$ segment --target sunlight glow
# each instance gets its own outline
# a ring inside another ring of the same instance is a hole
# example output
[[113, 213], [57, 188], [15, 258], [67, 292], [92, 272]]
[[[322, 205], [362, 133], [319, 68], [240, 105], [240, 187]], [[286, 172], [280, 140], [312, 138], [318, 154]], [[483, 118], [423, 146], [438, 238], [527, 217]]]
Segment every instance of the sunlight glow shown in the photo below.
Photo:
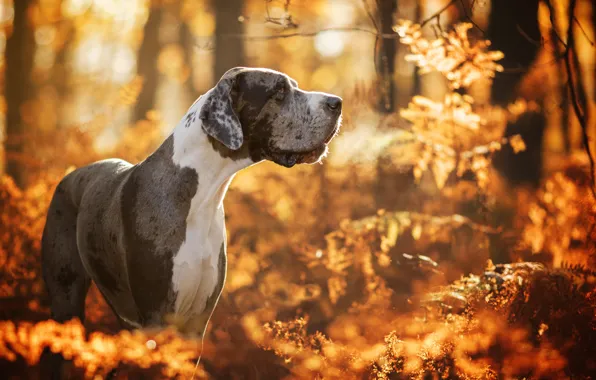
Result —
[[147, 11], [144, 0], [65, 0], [62, 5], [62, 12], [70, 17], [81, 16], [90, 10], [95, 14], [101, 17], [110, 19], [117, 23], [119, 28], [126, 30], [132, 28], [140, 17], [146, 15]]
[[93, 0], [93, 10], [104, 13], [117, 19], [123, 19], [137, 12], [145, 6], [141, 0]]
[[136, 57], [132, 50], [129, 46], [123, 45], [119, 45], [115, 50], [113, 54], [112, 65], [111, 64], [112, 72], [112, 76], [113, 80], [119, 83], [123, 83], [127, 82], [132, 79], [136, 66]]
[[44, 70], [49, 70], [53, 66], [55, 59], [55, 54], [53, 50], [46, 48], [41, 49], [37, 49], [34, 55], [34, 63], [37, 68]]
[[346, 26], [353, 25], [356, 14], [353, 4], [342, 1], [330, 0], [328, 5], [326, 14], [330, 15], [332, 22], [336, 25]]
[[77, 71], [84, 73], [90, 73], [99, 71], [101, 69], [102, 65], [101, 61], [104, 44], [102, 38], [98, 35], [90, 36], [79, 45], [74, 54], [74, 65]]
[[329, 32], [324, 32], [317, 35], [314, 40], [315, 48], [320, 55], [324, 57], [337, 57], [343, 52], [344, 48], [344, 40], [345, 36], [341, 32], [331, 31], [327, 31]]
[[[336, 137], [328, 159], [329, 163], [336, 166], [341, 166], [350, 163], [368, 163], [377, 161], [381, 155], [385, 153], [387, 148], [393, 145], [399, 144], [403, 147], [407, 147], [413, 137], [408, 132], [398, 129], [386, 131], [381, 131], [374, 128], [378, 121], [376, 115], [362, 115], [359, 119], [358, 127], [350, 131], [346, 131], [341, 133]], [[404, 157], [400, 157], [399, 161], [403, 161], [404, 165], [412, 158], [408, 155], [415, 149], [406, 149], [402, 148]]]
[[337, 84], [338, 80], [338, 72], [332, 68], [327, 66], [321, 66], [312, 74], [311, 81], [311, 85], [319, 87], [323, 90], [330, 90]]
[[53, 26], [45, 25], [40, 27], [35, 30], [35, 39], [37, 44], [46, 46], [51, 44], [55, 40], [56, 34], [56, 30]]
[[3, 24], [11, 22], [14, 16], [14, 12], [13, 8], [9, 2], [5, 1], [0, 1], [0, 24]]
[[90, 7], [92, 0], [67, 0], [62, 3], [62, 10], [65, 15], [70, 16], [77, 16], [82, 14]]
[[123, 83], [128, 81], [132, 78], [136, 65], [136, 58], [134, 53], [128, 45], [108, 43], [99, 35], [89, 37], [75, 50], [74, 65], [77, 71], [89, 74], [93, 73], [97, 74], [104, 72], [111, 77], [112, 80], [118, 83]]
[[107, 151], [117, 143], [119, 139], [117, 132], [113, 129], [107, 129], [97, 137], [94, 142], [94, 147], [99, 151]]

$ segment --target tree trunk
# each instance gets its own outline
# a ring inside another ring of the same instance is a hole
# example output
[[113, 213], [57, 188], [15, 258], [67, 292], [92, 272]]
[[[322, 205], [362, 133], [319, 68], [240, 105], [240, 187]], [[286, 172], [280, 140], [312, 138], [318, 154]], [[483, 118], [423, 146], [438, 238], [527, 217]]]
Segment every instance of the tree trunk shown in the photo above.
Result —
[[[514, 70], [502, 73], [496, 73], [491, 91], [491, 100], [493, 104], [505, 106], [518, 96], [518, 85], [528, 70], [537, 55], [541, 38], [538, 22], [538, 0], [527, 0], [522, 2], [515, 0], [498, 0], [492, 2], [487, 39], [492, 41], [491, 50], [501, 50], [505, 56], [500, 62], [506, 69]], [[522, 183], [537, 185], [541, 179], [542, 161], [542, 143], [546, 120], [542, 112], [528, 112], [506, 127], [505, 136], [520, 134], [526, 143], [526, 151], [515, 154], [509, 146], [497, 153], [494, 160], [495, 167], [512, 183]]]
[[148, 111], [152, 110], [155, 106], [159, 79], [159, 72], [157, 66], [158, 57], [161, 47], [159, 36], [159, 32], [164, 10], [161, 6], [153, 6], [150, 10], [149, 16], [144, 28], [143, 40], [138, 52], [137, 67], [137, 72], [143, 79], [143, 86], [136, 103], [134, 113], [134, 117], [135, 121], [145, 119]]
[[[421, 78], [420, 69], [418, 65], [414, 65], [414, 70], [413, 74], [414, 78], [413, 82], [412, 97], [420, 94], [422, 90], [421, 83]], [[422, 22], [422, 7], [420, 3], [416, 1], [416, 6], [415, 17], [414, 19], [416, 23]]]
[[7, 107], [6, 116], [6, 132], [8, 143], [6, 150], [6, 173], [14, 178], [16, 185], [21, 187], [25, 186], [26, 169], [21, 159], [24, 152], [24, 143], [20, 137], [27, 129], [22, 115], [23, 108], [31, 93], [30, 77], [32, 72], [35, 46], [33, 31], [28, 24], [27, 19], [28, 8], [31, 4], [31, 0], [19, 0], [14, 2], [14, 16], [12, 33], [6, 43], [5, 58], [6, 62], [5, 77], [5, 91]]
[[185, 84], [186, 89], [190, 98], [194, 101], [199, 95], [194, 85], [194, 75], [195, 75], [193, 62], [194, 48], [194, 37], [187, 22], [181, 22], [178, 32], [179, 38], [179, 42], [184, 52], [184, 56], [185, 62], [188, 66], [190, 71], [188, 78]]
[[71, 64], [68, 56], [72, 47], [76, 40], [76, 30], [74, 24], [69, 22], [67, 38], [64, 43], [56, 53], [55, 63], [53, 69], [52, 76], [50, 80], [56, 90], [58, 102], [57, 116], [57, 123], [56, 127], [59, 129], [71, 126], [70, 125], [69, 115], [66, 114], [64, 105], [70, 101], [69, 97], [72, 89], [69, 81], [72, 70]]
[[519, 1], [515, 0], [497, 0], [492, 2], [487, 37], [491, 42], [491, 50], [501, 50], [505, 56], [499, 63], [510, 69], [517, 69], [513, 72], [497, 73], [493, 83], [491, 98], [493, 103], [503, 106], [516, 98], [517, 85], [525, 74], [538, 53], [541, 37], [538, 22], [538, 0]]
[[[398, 40], [391, 38], [380, 38], [377, 48], [376, 59], [376, 63], [377, 73], [380, 80], [381, 90], [381, 96], [379, 100], [379, 111], [385, 113], [390, 113], [394, 111], [395, 107], [395, 92], [396, 88], [394, 74], [395, 70], [396, 42]], [[377, 6], [379, 19], [380, 23], [379, 28], [382, 34], [394, 34], [393, 28], [394, 22], [393, 18], [397, 8], [397, 0], [377, 0]]]
[[[570, 110], [570, 106], [569, 97], [570, 99], [569, 89], [567, 85], [566, 72], [564, 59], [559, 59], [556, 63], [557, 76], [556, 80], [557, 86], [560, 96], [560, 113], [561, 111], [560, 125], [563, 137], [564, 152], [567, 154], [571, 153], [572, 148], [571, 143], [571, 133], [569, 112]], [[559, 49], [559, 42], [557, 38], [555, 30], [553, 29], [550, 34], [550, 47], [556, 56]]]
[[242, 38], [234, 37], [228, 37], [225, 35], [241, 35], [244, 31], [244, 27], [243, 23], [239, 22], [238, 17], [242, 15], [244, 7], [243, 0], [228, 0], [224, 1], [218, 0], [212, 0], [212, 8], [215, 13], [216, 24], [215, 31], [215, 41], [214, 80], [216, 81], [228, 70], [234, 67], [244, 65], [244, 42]]
[[[593, 32], [596, 28], [596, 6], [593, 2], [592, 5], [591, 9], [592, 13], [592, 17], [591, 19], [592, 25], [592, 30]], [[592, 99], [596, 99], [596, 85], [592, 85]], [[595, 80], [596, 78], [596, 65], [594, 65], [593, 70], [592, 76]]]

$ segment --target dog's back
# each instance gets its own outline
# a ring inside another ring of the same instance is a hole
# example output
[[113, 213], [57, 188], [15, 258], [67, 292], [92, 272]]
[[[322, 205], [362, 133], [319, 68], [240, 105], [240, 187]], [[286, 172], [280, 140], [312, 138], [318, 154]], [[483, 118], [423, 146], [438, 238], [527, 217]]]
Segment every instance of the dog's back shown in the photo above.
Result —
[[[60, 322], [76, 317], [84, 322], [84, 301], [92, 278], [87, 270], [91, 267], [102, 276], [112, 278], [114, 282], [118, 282], [118, 278], [125, 275], [122, 271], [123, 265], [119, 265], [110, 260], [97, 263], [89, 263], [89, 256], [79, 254], [81, 249], [86, 250], [90, 248], [98, 251], [117, 250], [117, 246], [122, 244], [119, 231], [121, 191], [131, 171], [132, 165], [123, 160], [103, 160], [78, 169], [68, 174], [57, 186], [49, 208], [42, 238], [42, 261], [43, 275], [50, 297], [52, 318]], [[94, 244], [111, 245], [111, 247], [88, 247]], [[106, 233], [111, 235], [111, 239], [100, 239]], [[114, 291], [103, 286], [102, 293]], [[110, 268], [106, 267], [105, 262], [111, 262], [115, 264]], [[107, 220], [108, 214], [112, 220]]]

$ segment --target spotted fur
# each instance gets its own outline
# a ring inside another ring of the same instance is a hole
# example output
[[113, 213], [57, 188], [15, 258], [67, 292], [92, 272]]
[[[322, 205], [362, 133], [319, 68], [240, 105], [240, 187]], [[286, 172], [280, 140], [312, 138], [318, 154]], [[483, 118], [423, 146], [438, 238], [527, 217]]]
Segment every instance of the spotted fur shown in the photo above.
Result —
[[232, 98], [232, 89], [235, 83], [235, 74], [226, 73], [222, 78], [214, 89], [210, 93], [205, 103], [200, 111], [200, 118], [202, 122], [202, 128], [208, 135], [216, 139], [228, 148], [234, 150], [239, 149], [243, 142], [243, 134], [241, 125], [235, 110]]

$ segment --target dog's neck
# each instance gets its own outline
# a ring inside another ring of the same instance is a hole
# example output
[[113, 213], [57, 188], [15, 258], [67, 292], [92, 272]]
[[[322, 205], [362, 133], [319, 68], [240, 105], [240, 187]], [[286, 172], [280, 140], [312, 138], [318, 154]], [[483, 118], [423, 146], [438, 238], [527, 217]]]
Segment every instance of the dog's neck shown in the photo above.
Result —
[[172, 134], [173, 140], [173, 162], [181, 167], [188, 167], [194, 169], [198, 174], [199, 183], [197, 193], [195, 197], [200, 203], [194, 206], [200, 207], [204, 203], [214, 204], [218, 209], [222, 207], [222, 202], [228, 187], [235, 174], [240, 170], [256, 163], [248, 157], [232, 158], [223, 156], [213, 145], [220, 143], [210, 141], [210, 137], [203, 130], [199, 116], [199, 112], [209, 94], [208, 91], [193, 104], [175, 128]]

